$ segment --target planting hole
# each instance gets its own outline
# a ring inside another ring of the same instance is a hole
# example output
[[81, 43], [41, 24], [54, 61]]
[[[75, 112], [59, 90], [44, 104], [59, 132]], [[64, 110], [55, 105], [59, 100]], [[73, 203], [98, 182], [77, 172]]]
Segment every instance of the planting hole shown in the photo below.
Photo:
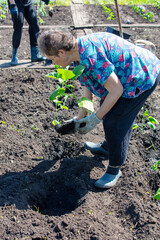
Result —
[[38, 197], [37, 193], [35, 198], [32, 196], [30, 199], [30, 204], [33, 210], [39, 213], [46, 215], [52, 215], [56, 216], [57, 215], [61, 215], [72, 212], [73, 210], [79, 206], [79, 201], [80, 197], [77, 191], [73, 188], [69, 186], [65, 186], [59, 185], [56, 188], [55, 186], [47, 192], [45, 196], [40, 194]]

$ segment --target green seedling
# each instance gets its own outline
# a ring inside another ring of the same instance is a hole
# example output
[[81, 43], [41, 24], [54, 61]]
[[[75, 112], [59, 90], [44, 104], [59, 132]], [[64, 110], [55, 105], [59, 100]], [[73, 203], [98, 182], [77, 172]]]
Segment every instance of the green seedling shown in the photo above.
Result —
[[[143, 114], [142, 118], [141, 119], [141, 124], [140, 128], [142, 133], [144, 133], [144, 130], [145, 120], [147, 120], [147, 124], [149, 125], [151, 129], [155, 130], [156, 128], [156, 124], [160, 124], [159, 123], [154, 117], [150, 116], [149, 117], [148, 110], [146, 110]], [[133, 127], [133, 129], [137, 129], [135, 128], [140, 127], [136, 124], [134, 124]], [[144, 108], [140, 109], [143, 110], [143, 109]]]
[[83, 0], [81, 1], [85, 4], [90, 4], [90, 1], [88, 0]]
[[[73, 70], [73, 71], [66, 69], [58, 68], [60, 67], [56, 65], [56, 73], [55, 71], [45, 75], [45, 77], [49, 77], [58, 80], [58, 81], [60, 85], [57, 85], [57, 89], [50, 95], [49, 99], [55, 103], [56, 109], [56, 118], [57, 119], [53, 120], [53, 125], [60, 124], [60, 123], [58, 119], [58, 113], [59, 109], [63, 109], [68, 110], [68, 107], [66, 106], [66, 102], [69, 97], [75, 99], [79, 107], [81, 107], [84, 112], [84, 108], [85, 110], [86, 108], [89, 113], [93, 112], [93, 103], [90, 99], [84, 98], [82, 98], [79, 100], [74, 93], [73, 88], [74, 90], [74, 82], [76, 78], [80, 76], [83, 72], [85, 67], [81, 65], [76, 66]], [[72, 82], [72, 84], [69, 83], [69, 80], [73, 81]], [[69, 92], [68, 94], [66, 91], [67, 89]]]
[[148, 150], [151, 148], [155, 149], [153, 150], [156, 151], [156, 149], [152, 141], [151, 140], [151, 145], [147, 148], [145, 149]]
[[2, 0], [0, 4], [0, 19], [2, 20], [6, 19], [6, 15], [8, 11], [8, 5], [6, 0]]
[[160, 159], [156, 164], [152, 165], [152, 169], [158, 171], [160, 171]]
[[35, 208], [37, 213], [38, 213], [39, 215], [40, 211], [39, 207], [38, 207], [34, 205], [34, 209]]
[[31, 129], [37, 131], [38, 130], [33, 124], [31, 128]]
[[45, 8], [45, 3], [40, 0], [37, 0], [35, 3], [36, 7], [36, 11], [39, 24], [43, 24], [46, 22], [40, 17], [47, 17], [47, 14]]
[[145, 13], [145, 8], [142, 6], [138, 6], [133, 3], [133, 1], [132, 1], [128, 4], [132, 7], [133, 11], [134, 11], [138, 13], [142, 18], [146, 19], [151, 22], [152, 22], [156, 21], [153, 19], [154, 15], [154, 13], [153, 12], [149, 12]]
[[7, 125], [7, 123], [3, 121], [0, 121], [0, 124], [5, 125]]
[[160, 1], [156, 0], [153, 1], [153, 6], [156, 7], [160, 8]]
[[105, 13], [107, 13], [108, 17], [107, 16], [107, 20], [114, 20], [115, 17], [113, 12], [110, 8], [106, 7], [107, 2], [108, 1], [104, 0], [103, 1], [102, 7]]
[[39, 15], [37, 16], [39, 24], [44, 24], [45, 22]]
[[160, 200], [160, 188], [159, 188], [156, 193], [153, 197], [155, 199]]
[[[160, 159], [156, 164], [152, 165], [152, 169], [158, 171], [160, 171]], [[160, 188], [158, 188], [158, 189], [154, 196], [153, 195], [153, 199], [155, 199], [160, 200]]]
[[91, 208], [89, 211], [88, 209], [88, 214], [93, 215], [94, 215], [93, 212], [93, 210]]

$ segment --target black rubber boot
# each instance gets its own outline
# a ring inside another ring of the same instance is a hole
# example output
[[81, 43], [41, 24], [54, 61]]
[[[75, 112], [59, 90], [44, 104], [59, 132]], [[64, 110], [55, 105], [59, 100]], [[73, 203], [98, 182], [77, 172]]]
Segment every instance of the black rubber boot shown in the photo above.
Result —
[[39, 51], [38, 46], [34, 47], [31, 47], [31, 61], [33, 62], [37, 62], [46, 60], [47, 59], [42, 56], [41, 55]]
[[12, 52], [12, 56], [11, 65], [14, 66], [18, 65], [18, 48], [13, 48]]

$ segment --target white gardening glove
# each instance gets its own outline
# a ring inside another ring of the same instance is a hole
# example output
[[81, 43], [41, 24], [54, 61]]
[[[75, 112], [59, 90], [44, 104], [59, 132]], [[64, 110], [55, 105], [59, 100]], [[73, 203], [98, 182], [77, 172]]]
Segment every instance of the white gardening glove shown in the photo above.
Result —
[[75, 131], [79, 131], [77, 132], [81, 134], [85, 134], [87, 133], [93, 129], [95, 128], [95, 126], [101, 122], [103, 121], [99, 119], [98, 118], [95, 113], [92, 113], [92, 114], [86, 117], [79, 120], [75, 121]]

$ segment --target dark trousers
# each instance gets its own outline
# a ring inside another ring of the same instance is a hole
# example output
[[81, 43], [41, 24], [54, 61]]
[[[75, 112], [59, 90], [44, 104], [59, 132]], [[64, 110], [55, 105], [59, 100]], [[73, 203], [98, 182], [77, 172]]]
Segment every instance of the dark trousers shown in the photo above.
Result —
[[149, 96], [154, 90], [158, 84], [160, 80], [160, 74], [159, 74], [153, 87], [139, 95], [138, 97], [130, 99], [121, 97], [114, 106], [105, 116], [104, 121], [103, 119], [103, 124], [105, 135], [106, 140], [103, 144], [104, 148], [107, 148], [109, 152], [109, 166], [117, 167], [122, 165], [125, 163], [127, 156], [129, 143], [132, 131], [133, 125], [133, 123], [138, 113], [141, 109], [144, 103]]
[[12, 44], [13, 48], [18, 48], [20, 44], [22, 35], [24, 19], [25, 18], [29, 25], [30, 46], [34, 47], [38, 45], [37, 38], [38, 40], [39, 30], [40, 32], [39, 25], [37, 19], [36, 12], [35, 12], [33, 4], [31, 4], [27, 6], [17, 6], [18, 8], [19, 14], [18, 18], [13, 21], [13, 27], [14, 29], [12, 39]]

